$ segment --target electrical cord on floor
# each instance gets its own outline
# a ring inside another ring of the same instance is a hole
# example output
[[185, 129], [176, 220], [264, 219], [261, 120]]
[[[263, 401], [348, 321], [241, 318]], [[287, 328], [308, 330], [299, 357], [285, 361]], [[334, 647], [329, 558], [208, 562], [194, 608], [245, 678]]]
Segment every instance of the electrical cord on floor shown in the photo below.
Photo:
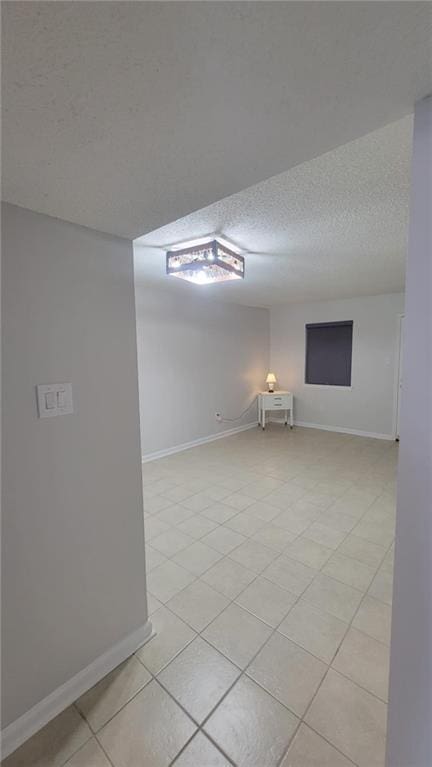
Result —
[[234, 422], [240, 420], [252, 407], [256, 402], [258, 398], [257, 394], [252, 401], [246, 409], [238, 416], [234, 418], [226, 418], [221, 415], [219, 419], [218, 418], [219, 422]]

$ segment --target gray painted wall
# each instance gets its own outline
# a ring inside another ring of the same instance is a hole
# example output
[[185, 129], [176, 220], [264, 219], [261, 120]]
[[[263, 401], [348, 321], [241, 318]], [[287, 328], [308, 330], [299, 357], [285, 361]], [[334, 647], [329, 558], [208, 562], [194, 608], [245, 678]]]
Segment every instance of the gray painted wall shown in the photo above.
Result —
[[218, 423], [215, 418], [216, 410], [230, 418], [238, 416], [250, 403], [258, 391], [264, 387], [269, 363], [269, 310], [222, 303], [209, 299], [210, 288], [200, 295], [198, 286], [196, 298], [185, 300], [184, 296], [176, 296], [171, 292], [136, 285], [136, 296], [142, 451], [144, 455], [185, 443], [230, 429], [257, 419], [256, 405], [240, 420], [230, 423]]
[[432, 763], [432, 611], [431, 595], [432, 575], [432, 265], [432, 230], [431, 219], [432, 197], [432, 96], [417, 105], [415, 112], [410, 231], [408, 248], [404, 364], [404, 382], [401, 411], [401, 439], [399, 467], [390, 683], [387, 767], [429, 767]]
[[[398, 332], [399, 316], [404, 310], [404, 297], [401, 293], [377, 296], [280, 306], [271, 309], [271, 368], [277, 377], [279, 387], [292, 390], [295, 394], [295, 418], [300, 421], [326, 426], [350, 429], [384, 435], [392, 435], [394, 428], [397, 368], [398, 364]], [[352, 388], [308, 386], [304, 383], [305, 365], [305, 327], [307, 323], [334, 321], [353, 320]]]
[[[132, 247], [130, 242], [5, 204], [3, 211], [3, 433], [6, 447], [3, 454], [3, 727], [10, 723], [124, 637], [147, 622], [144, 557]], [[42, 420], [37, 419], [35, 388], [36, 383], [73, 382], [75, 414]]]

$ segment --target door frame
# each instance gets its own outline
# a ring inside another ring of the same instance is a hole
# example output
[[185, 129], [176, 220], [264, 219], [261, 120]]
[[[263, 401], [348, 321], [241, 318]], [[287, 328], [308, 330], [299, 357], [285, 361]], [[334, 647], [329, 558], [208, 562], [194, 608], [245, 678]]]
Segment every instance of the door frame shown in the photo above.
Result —
[[398, 425], [398, 414], [400, 406], [400, 387], [399, 387], [401, 367], [402, 357], [402, 343], [403, 339], [402, 328], [403, 322], [405, 318], [405, 313], [399, 313], [397, 317], [396, 348], [395, 362], [394, 397], [393, 433], [394, 440], [399, 442]]

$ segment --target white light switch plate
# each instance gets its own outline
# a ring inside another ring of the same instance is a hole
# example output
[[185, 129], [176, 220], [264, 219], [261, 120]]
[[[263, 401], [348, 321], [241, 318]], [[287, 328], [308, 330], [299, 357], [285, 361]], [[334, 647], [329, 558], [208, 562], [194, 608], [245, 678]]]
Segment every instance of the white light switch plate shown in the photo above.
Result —
[[39, 418], [51, 417], [59, 415], [69, 414], [73, 413], [72, 387], [72, 383], [61, 383], [57, 384], [44, 384], [36, 386]]

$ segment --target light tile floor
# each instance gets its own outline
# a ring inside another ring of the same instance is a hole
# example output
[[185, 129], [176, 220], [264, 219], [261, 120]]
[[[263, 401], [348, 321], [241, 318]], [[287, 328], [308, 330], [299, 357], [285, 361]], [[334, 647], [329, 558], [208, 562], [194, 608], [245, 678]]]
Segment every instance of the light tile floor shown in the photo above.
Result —
[[297, 428], [293, 432], [274, 424], [265, 431], [254, 430], [143, 465], [149, 609], [157, 636], [6, 760], [4, 767], [228, 767], [382, 767], [384, 761], [390, 632], [397, 447], [394, 443]]

